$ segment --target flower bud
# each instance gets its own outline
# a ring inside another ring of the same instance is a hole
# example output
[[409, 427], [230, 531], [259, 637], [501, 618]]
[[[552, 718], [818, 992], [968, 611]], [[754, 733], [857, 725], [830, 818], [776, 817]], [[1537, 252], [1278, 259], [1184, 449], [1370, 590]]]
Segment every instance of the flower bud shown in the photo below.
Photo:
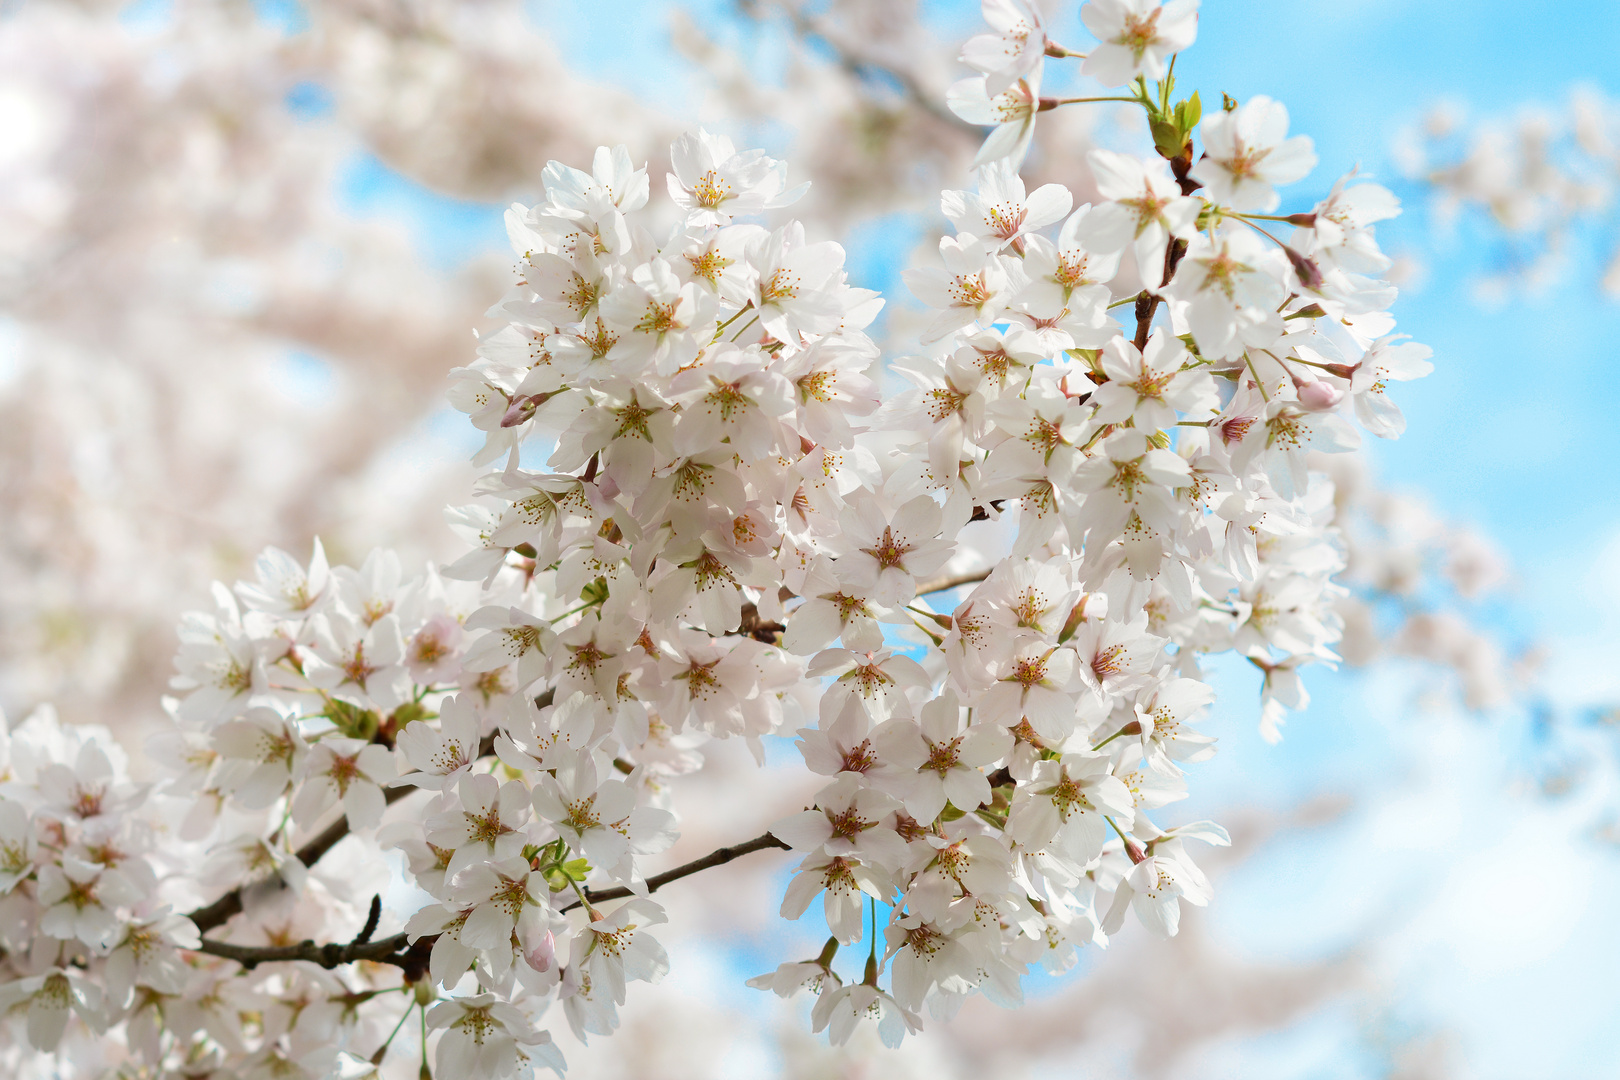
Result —
[[531, 945], [525, 947], [522, 954], [526, 963], [537, 972], [543, 973], [549, 971], [555, 962], [555, 942], [553, 933], [549, 929]]
[[1299, 403], [1304, 408], [1313, 412], [1331, 411], [1343, 400], [1344, 394], [1343, 390], [1329, 383], [1321, 381], [1314, 381], [1299, 386], [1297, 390]]

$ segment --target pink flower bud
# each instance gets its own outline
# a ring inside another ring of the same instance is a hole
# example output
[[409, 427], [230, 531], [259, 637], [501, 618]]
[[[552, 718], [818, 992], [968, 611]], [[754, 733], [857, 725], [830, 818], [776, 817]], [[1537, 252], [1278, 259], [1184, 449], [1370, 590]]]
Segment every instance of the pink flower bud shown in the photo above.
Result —
[[1342, 401], [1344, 394], [1343, 390], [1326, 382], [1318, 381], [1304, 384], [1298, 388], [1298, 399], [1301, 406], [1309, 411], [1320, 412], [1332, 410]]
[[555, 962], [555, 943], [553, 934], [549, 930], [533, 944], [525, 947], [523, 951], [523, 957], [526, 963], [537, 972], [548, 972]]

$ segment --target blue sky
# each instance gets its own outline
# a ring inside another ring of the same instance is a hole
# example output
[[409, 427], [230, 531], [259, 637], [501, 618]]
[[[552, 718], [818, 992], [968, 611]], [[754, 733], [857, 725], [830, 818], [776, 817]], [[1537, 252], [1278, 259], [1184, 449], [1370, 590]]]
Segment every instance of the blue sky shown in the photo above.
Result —
[[[1389, 183], [1409, 202], [1406, 217], [1379, 230], [1389, 249], [1411, 251], [1427, 264], [1425, 284], [1398, 301], [1399, 328], [1435, 349], [1435, 374], [1400, 390], [1410, 432], [1370, 451], [1384, 481], [1424, 492], [1445, 515], [1475, 523], [1505, 548], [1519, 569], [1520, 586], [1498, 627], [1514, 641], [1543, 640], [1553, 647], [1551, 696], [1572, 703], [1615, 689], [1620, 667], [1610, 657], [1620, 605], [1620, 483], [1608, 462], [1620, 401], [1610, 356], [1620, 311], [1577, 276], [1550, 294], [1487, 310], [1472, 298], [1470, 280], [1491, 258], [1485, 237], [1467, 225], [1452, 240], [1439, 239], [1416, 191], [1398, 180], [1389, 155], [1394, 133], [1443, 99], [1486, 113], [1561, 101], [1571, 85], [1584, 82], [1620, 96], [1613, 55], [1620, 42], [1620, 2], [1595, 0], [1538, 6], [1495, 0], [1205, 0], [1198, 44], [1178, 62], [1179, 89], [1213, 99], [1269, 94], [1288, 104], [1295, 129], [1315, 137], [1322, 166], [1284, 205], [1304, 209], [1334, 177], [1356, 164]], [[1463, 1057], [1482, 1078], [1620, 1071], [1620, 1049], [1603, 1028], [1620, 1004], [1609, 970], [1620, 955], [1620, 935], [1603, 915], [1620, 883], [1616, 858], [1585, 846], [1578, 835], [1591, 806], [1547, 804], [1506, 794], [1524, 729], [1513, 717], [1482, 719], [1417, 710], [1407, 675], [1313, 677], [1314, 707], [1291, 722], [1281, 748], [1266, 748], [1253, 731], [1252, 679], [1221, 667], [1216, 678], [1231, 701], [1213, 721], [1225, 751], [1200, 774], [1196, 812], [1239, 801], [1282, 807], [1318, 791], [1354, 791], [1360, 802], [1345, 821], [1271, 848], [1231, 876], [1211, 918], [1222, 938], [1260, 958], [1320, 956], [1374, 924], [1386, 951], [1404, 958], [1383, 973], [1410, 1021], [1454, 1032]], [[701, 103], [669, 44], [666, 2], [603, 0], [585, 4], [553, 1], [535, 4], [577, 72], [659, 100], [671, 115], [701, 121]], [[373, 162], [357, 162], [344, 193], [356, 211], [413, 218], [426, 250], [445, 263], [503, 242], [497, 209], [432, 198]], [[1376, 1061], [1342, 1058], [1361, 1020], [1329, 1012], [1287, 1036], [1225, 1048], [1244, 1076], [1375, 1076]], [[906, 229], [892, 225], [867, 231], [852, 250], [852, 267], [889, 280]], [[924, 8], [940, 26], [968, 34], [976, 23], [976, 4], [930, 2]], [[721, 0], [690, 0], [685, 10], [723, 37], [738, 35]], [[1075, 26], [1053, 25], [1052, 36], [1081, 48], [1086, 36]], [[768, 44], [754, 52], [762, 77], [770, 78], [774, 55]]]

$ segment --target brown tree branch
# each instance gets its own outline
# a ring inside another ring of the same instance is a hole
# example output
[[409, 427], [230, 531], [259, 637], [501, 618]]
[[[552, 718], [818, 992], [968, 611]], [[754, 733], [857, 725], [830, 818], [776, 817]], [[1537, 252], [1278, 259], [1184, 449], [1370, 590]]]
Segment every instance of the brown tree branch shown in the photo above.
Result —
[[[240, 886], [226, 893], [215, 901], [188, 914], [201, 934], [216, 928], [243, 911], [242, 897], [245, 886]], [[310, 867], [349, 833], [347, 816], [341, 816], [310, 841], [298, 849], [295, 855], [304, 866]], [[420, 789], [413, 787], [389, 788], [384, 794], [385, 802], [391, 804]]]
[[[654, 893], [663, 885], [713, 867], [723, 865], [743, 855], [756, 851], [774, 848], [791, 851], [790, 846], [768, 832], [751, 840], [727, 847], [723, 847], [673, 869], [646, 879], [647, 890]], [[624, 886], [601, 890], [585, 890], [586, 900], [593, 904], [609, 900], [627, 898], [638, 894]], [[577, 900], [560, 911], [567, 912], [581, 906], [582, 902]]]
[[990, 573], [989, 569], [947, 576], [927, 581], [919, 585], [916, 590], [916, 595], [921, 596], [933, 593], [946, 591], [963, 585], [977, 583], [986, 580]]
[[[376, 941], [366, 941], [364, 928], [353, 942], [317, 944], [310, 940], [287, 946], [245, 946], [204, 938], [198, 951], [235, 961], [250, 969], [262, 963], [303, 961], [330, 969], [360, 960], [399, 966], [406, 974], [407, 981], [414, 981], [426, 968], [433, 944], [439, 935], [423, 936], [412, 944], [404, 932]], [[790, 851], [790, 846], [768, 832], [749, 841], [716, 850], [680, 866], [647, 879], [647, 891], [652, 892], [671, 882], [732, 861], [751, 852], [774, 848]], [[585, 899], [591, 904], [638, 895], [627, 888], [617, 887], [600, 890], [585, 889]], [[580, 907], [584, 901], [576, 901], [559, 910], [566, 913]]]
[[[231, 890], [213, 902], [188, 914], [200, 933], [204, 933], [223, 924], [235, 915], [243, 911], [242, 897], [244, 885]], [[347, 819], [344, 814], [315, 837], [297, 850], [295, 855], [305, 867], [311, 867], [350, 832]], [[403, 786], [388, 789], [384, 794], [385, 804], [391, 804], [421, 789], [413, 786]], [[478, 760], [494, 753], [493, 735], [481, 740], [477, 756]], [[538, 707], [544, 707], [553, 701], [554, 691], [548, 689], [534, 699]]]

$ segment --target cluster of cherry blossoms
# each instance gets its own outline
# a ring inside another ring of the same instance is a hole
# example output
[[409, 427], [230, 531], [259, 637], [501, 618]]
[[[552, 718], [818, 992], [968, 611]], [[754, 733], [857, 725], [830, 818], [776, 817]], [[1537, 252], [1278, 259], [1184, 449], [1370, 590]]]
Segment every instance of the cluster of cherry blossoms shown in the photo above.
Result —
[[1543, 290], [1574, 272], [1593, 278], [1608, 297], [1620, 296], [1620, 256], [1614, 215], [1616, 190], [1620, 190], [1620, 131], [1615, 130], [1613, 100], [1590, 87], [1576, 87], [1561, 108], [1522, 108], [1513, 116], [1489, 116], [1468, 124], [1454, 108], [1435, 108], [1418, 127], [1401, 133], [1394, 150], [1406, 176], [1428, 187], [1439, 222], [1448, 227], [1467, 212], [1482, 212], [1499, 233], [1488, 274], [1476, 283], [1482, 298], [1501, 302], [1526, 288]]
[[[1147, 111], [1155, 154], [1091, 153], [1100, 202], [1079, 207], [1061, 184], [1028, 191], [1019, 173], [1038, 113], [1070, 102], [1038, 96], [1045, 59], [1068, 57], [1022, 0], [985, 0], [993, 33], [970, 41], [962, 56], [981, 72], [950, 92], [959, 116], [997, 124], [980, 154], [975, 191], [945, 191], [939, 263], [908, 271], [907, 285], [931, 313], [916, 354], [887, 365], [867, 333], [884, 301], [848, 282], [840, 245], [756, 219], [797, 199], [783, 163], [704, 131], [678, 139], [663, 200], [624, 147], [599, 149], [589, 173], [553, 161], [541, 204], [508, 212], [519, 281], [492, 311], [507, 322], [453, 378], [450, 399], [485, 436], [476, 502], [451, 513], [468, 552], [413, 577], [385, 550], [355, 569], [266, 551], [255, 575], [181, 623], [170, 731], [153, 748], [173, 774], [158, 787], [131, 783], [106, 736], [36, 718], [18, 728], [0, 804], [2, 999], [39, 1052], [73, 1038], [102, 1049], [81, 1058], [169, 1077], [356, 1077], [405, 1069], [388, 1048], [419, 1009], [421, 1067], [447, 1077], [505, 1078], [565, 1065], [539, 1019], [554, 1004], [579, 1038], [613, 1032], [630, 983], [666, 973], [655, 887], [754, 850], [789, 848], [799, 860], [780, 913], [797, 920], [818, 900], [831, 935], [821, 952], [752, 981], [783, 996], [815, 990], [812, 1025], [839, 1043], [868, 1018], [890, 1045], [978, 993], [1009, 1007], [1032, 964], [1059, 972], [1136, 921], [1164, 936], [1212, 892], [1187, 843], [1228, 843], [1214, 822], [1168, 823], [1160, 810], [1187, 795], [1186, 767], [1214, 753], [1195, 723], [1213, 698], [1200, 658], [1235, 651], [1262, 672], [1261, 728], [1274, 740], [1285, 711], [1306, 704], [1299, 668], [1337, 660], [1344, 545], [1331, 527], [1334, 489], [1310, 458], [1403, 430], [1390, 385], [1428, 372], [1427, 349], [1396, 338], [1373, 225], [1398, 209], [1385, 189], [1341, 179], [1312, 210], [1281, 215], [1279, 187], [1305, 178], [1316, 158], [1279, 103], [1259, 97], [1203, 118], [1197, 95], [1173, 104], [1172, 56], [1194, 40], [1196, 3], [1092, 0], [1082, 18], [1098, 41], [1081, 70]], [[649, 862], [677, 838], [669, 778], [697, 770], [708, 740], [742, 738], [763, 761], [767, 738], [796, 737], [806, 768], [826, 782], [802, 813], [756, 824], [762, 835], [660, 875]], [[1146, 288], [1115, 296], [1131, 265]]]

